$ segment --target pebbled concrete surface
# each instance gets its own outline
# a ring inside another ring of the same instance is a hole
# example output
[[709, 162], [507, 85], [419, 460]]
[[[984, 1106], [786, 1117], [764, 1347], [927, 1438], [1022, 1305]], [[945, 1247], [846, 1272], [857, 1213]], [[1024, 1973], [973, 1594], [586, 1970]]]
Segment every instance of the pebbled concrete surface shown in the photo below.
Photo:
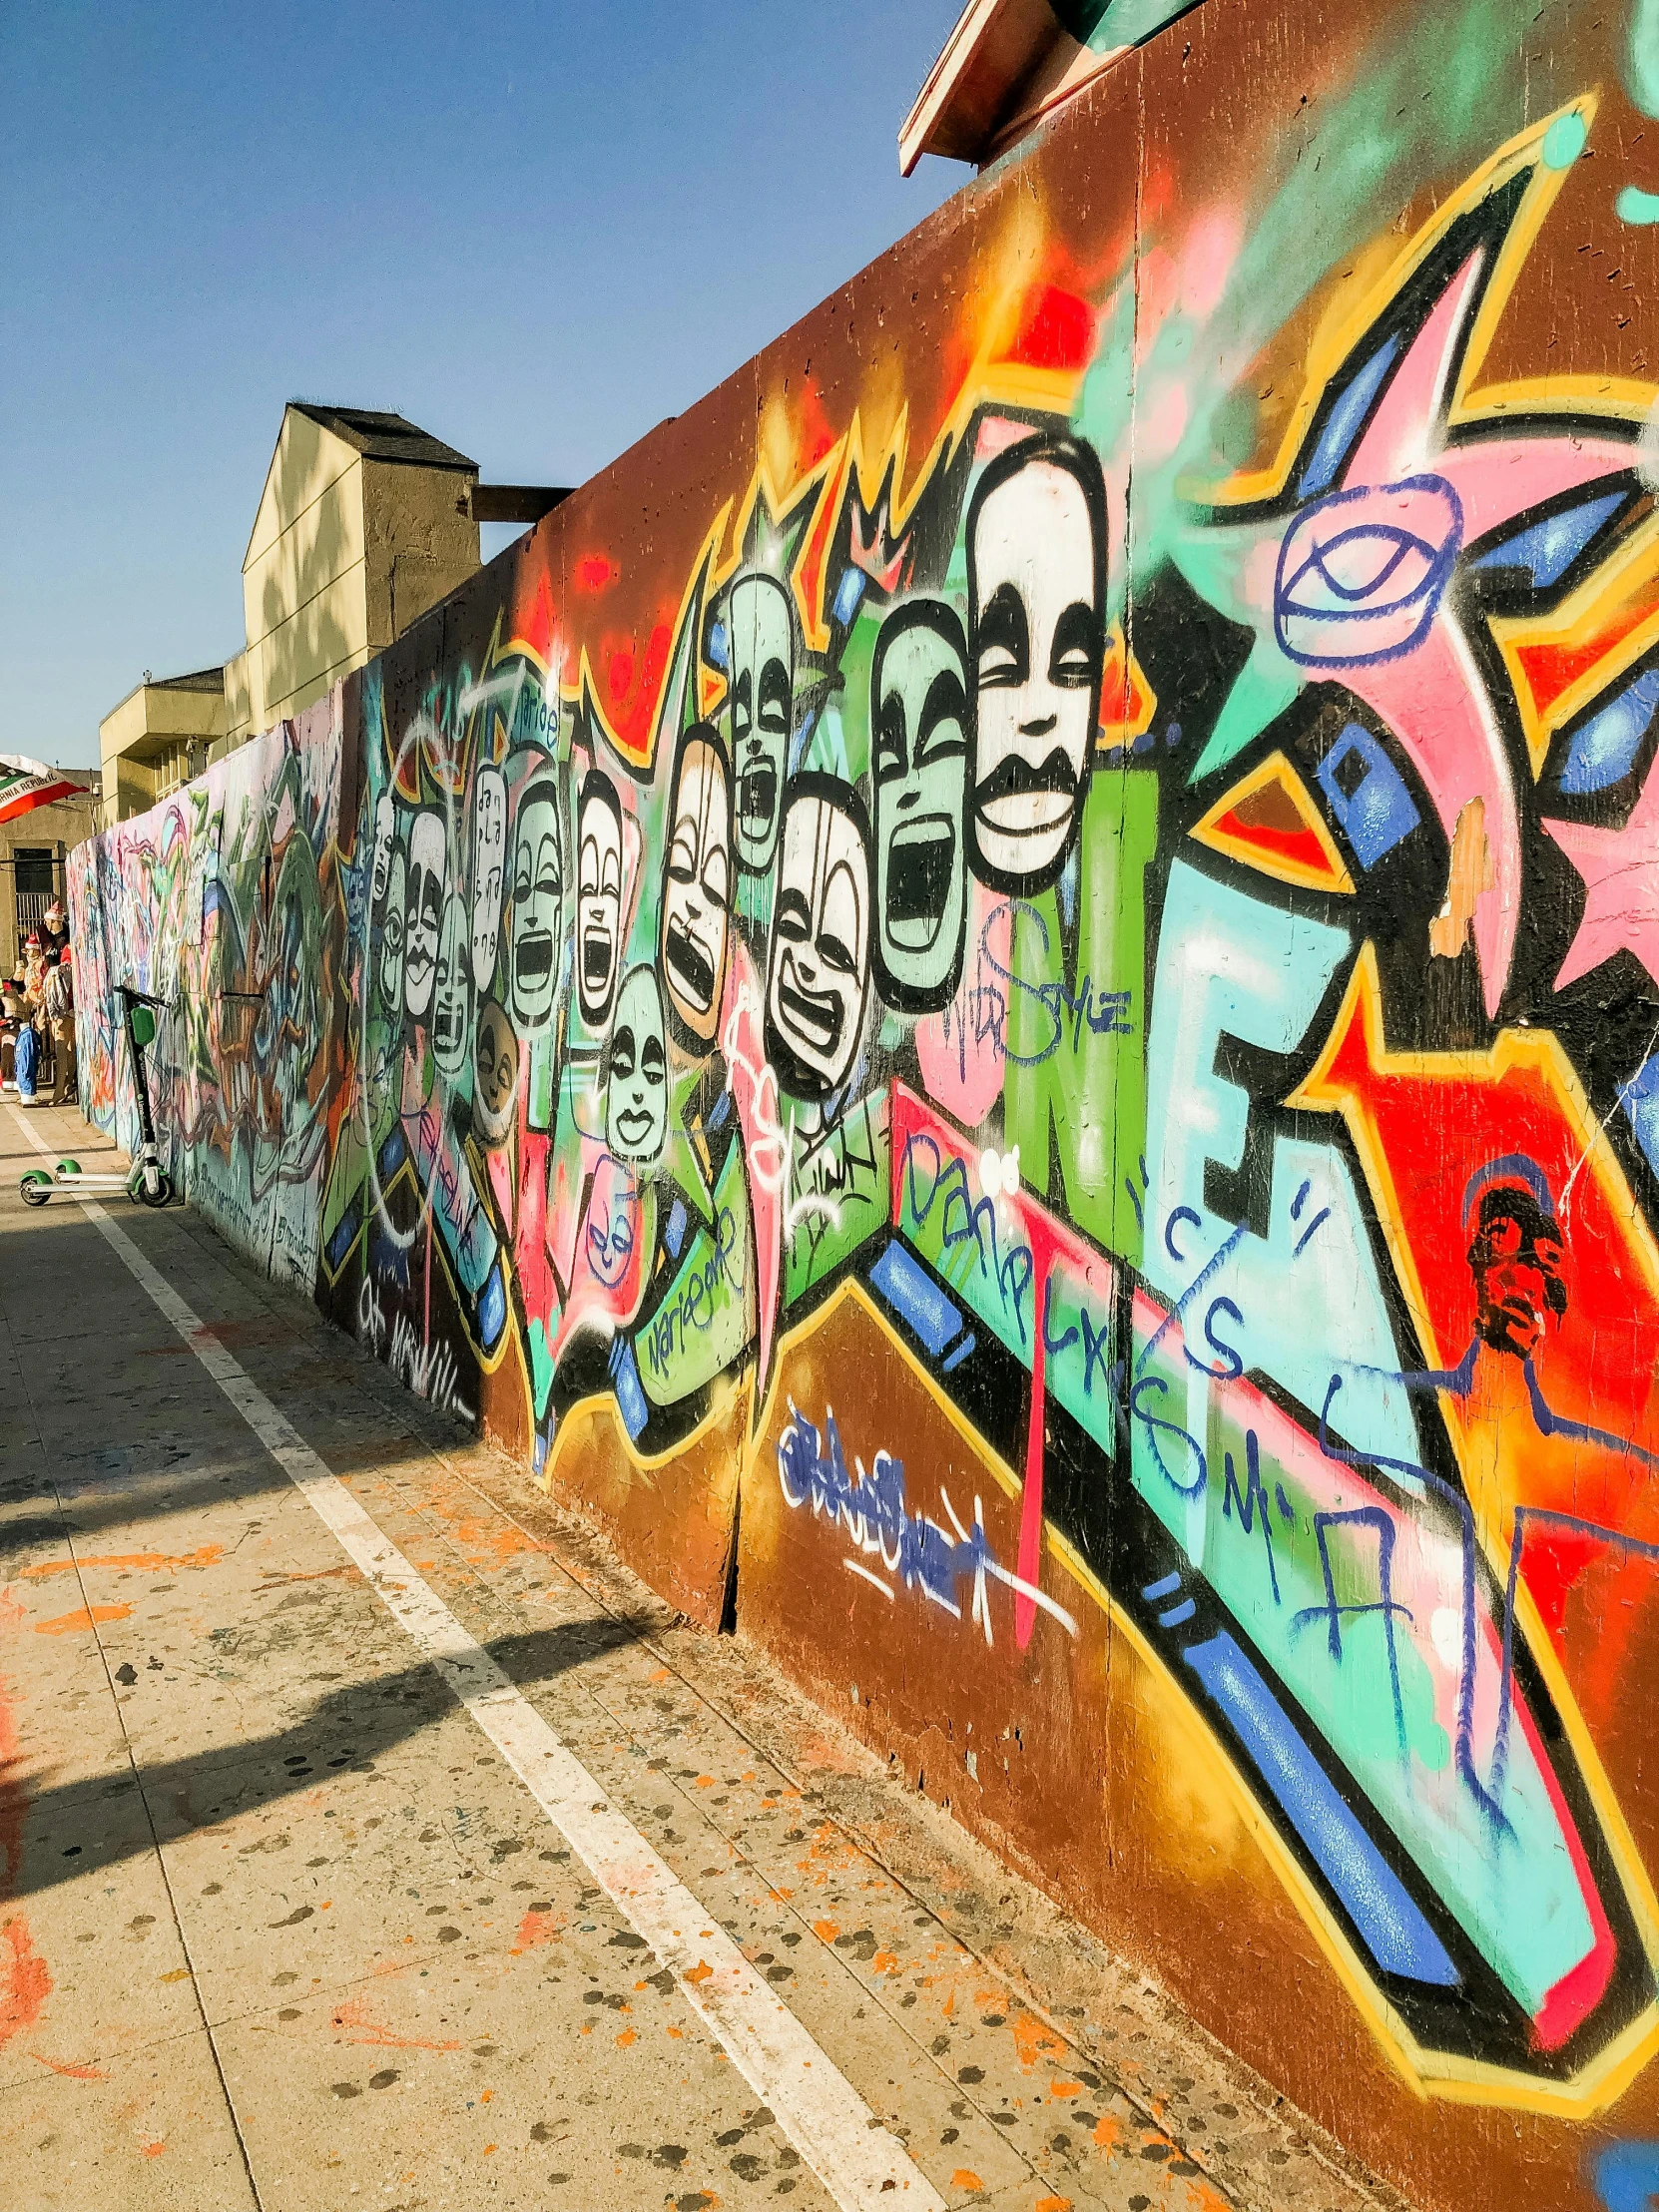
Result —
[[[172, 2208], [679, 2207], [833, 2202], [641, 1943], [78, 1208], [24, 1209], [16, 1177], [35, 1157], [0, 1111], [0, 2163], [7, 2205]], [[1100, 1944], [903, 1786], [743, 1642], [691, 1630], [517, 1467], [425, 1408], [296, 1298], [266, 1283], [187, 1210], [146, 1214], [115, 1198], [121, 1224], [547, 1718], [644, 1836], [738, 1941], [951, 2206], [1114, 2212], [1346, 2212], [1397, 2203]], [[35, 1109], [33, 1126], [88, 1165], [109, 1147], [70, 1113]]]

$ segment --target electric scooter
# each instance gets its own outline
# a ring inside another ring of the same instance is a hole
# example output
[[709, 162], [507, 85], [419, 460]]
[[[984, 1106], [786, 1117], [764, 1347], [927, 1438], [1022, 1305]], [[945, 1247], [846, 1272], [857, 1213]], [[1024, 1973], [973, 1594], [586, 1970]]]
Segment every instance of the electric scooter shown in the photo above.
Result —
[[73, 1158], [60, 1159], [50, 1173], [43, 1168], [27, 1170], [20, 1179], [20, 1195], [27, 1204], [39, 1206], [47, 1204], [54, 1190], [125, 1192], [133, 1202], [156, 1208], [168, 1206], [174, 1196], [172, 1180], [159, 1164], [145, 1055], [156, 1036], [156, 1009], [166, 1003], [125, 984], [118, 986], [124, 1003], [124, 1024], [132, 1064], [142, 1140], [140, 1153], [126, 1174], [84, 1172]]

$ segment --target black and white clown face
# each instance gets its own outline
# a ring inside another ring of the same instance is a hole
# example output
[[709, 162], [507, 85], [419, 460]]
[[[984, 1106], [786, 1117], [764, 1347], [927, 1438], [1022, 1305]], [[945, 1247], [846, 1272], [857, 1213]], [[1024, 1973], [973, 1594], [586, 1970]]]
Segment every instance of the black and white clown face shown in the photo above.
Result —
[[669, 1007], [693, 1049], [711, 1045], [718, 1024], [727, 957], [731, 892], [731, 812], [727, 764], [714, 729], [698, 724], [683, 735], [674, 772], [662, 900], [661, 969]]
[[433, 1059], [439, 1073], [452, 1084], [465, 1066], [470, 1024], [471, 994], [467, 903], [459, 891], [454, 891], [445, 905], [438, 949], [435, 991], [431, 1028]]
[[950, 606], [919, 599], [897, 608], [881, 627], [872, 663], [870, 700], [873, 759], [876, 974], [883, 1000], [906, 1012], [922, 1012], [944, 1006], [953, 995], [960, 971], [966, 908], [966, 877], [962, 840], [968, 722], [964, 642], [960, 623]]
[[395, 832], [395, 807], [389, 792], [381, 795], [375, 806], [371, 876], [371, 905], [378, 911], [386, 894], [391, 850]]
[[405, 906], [405, 861], [402, 843], [394, 838], [389, 849], [377, 978], [381, 1008], [386, 1019], [400, 1028], [403, 1017]]
[[432, 999], [444, 897], [445, 834], [442, 817], [433, 809], [416, 814], [410, 830], [408, 878], [405, 902], [404, 992], [406, 1009], [412, 1021], [425, 1022]]
[[740, 577], [729, 592], [727, 608], [730, 653], [732, 770], [736, 793], [736, 846], [740, 865], [749, 872], [769, 871], [774, 858], [793, 720], [794, 632], [788, 587], [764, 573]]
[[827, 1097], [848, 1078], [860, 1043], [870, 958], [870, 879], [867, 827], [862, 804], [851, 787], [834, 778], [815, 773], [794, 778], [787, 793], [772, 930], [766, 1006], [766, 1050], [784, 1088], [794, 1097], [813, 1101]]
[[649, 966], [637, 966], [628, 973], [618, 995], [607, 1055], [607, 1147], [617, 1159], [639, 1164], [657, 1159], [666, 1137], [668, 1092], [662, 993], [656, 974]]
[[597, 769], [589, 771], [582, 784], [578, 816], [578, 876], [576, 922], [577, 985], [582, 1018], [590, 1032], [602, 1032], [611, 1015], [619, 969], [623, 846], [620, 805], [613, 784]]
[[487, 991], [496, 963], [505, 869], [507, 807], [505, 780], [499, 768], [484, 766], [477, 773], [473, 790], [471, 959], [473, 979], [479, 992]]
[[1044, 435], [1023, 441], [995, 458], [979, 480], [968, 515], [969, 643], [975, 694], [967, 843], [974, 870], [989, 885], [1015, 895], [1029, 895], [1055, 881], [1079, 823], [1098, 723], [1105, 634], [1106, 514], [1102, 474], [1092, 448], [1066, 437]]
[[510, 1009], [521, 1037], [545, 1029], [551, 1019], [558, 980], [563, 926], [563, 862], [557, 791], [552, 775], [536, 775], [520, 793], [514, 839], [510, 941], [511, 970]]

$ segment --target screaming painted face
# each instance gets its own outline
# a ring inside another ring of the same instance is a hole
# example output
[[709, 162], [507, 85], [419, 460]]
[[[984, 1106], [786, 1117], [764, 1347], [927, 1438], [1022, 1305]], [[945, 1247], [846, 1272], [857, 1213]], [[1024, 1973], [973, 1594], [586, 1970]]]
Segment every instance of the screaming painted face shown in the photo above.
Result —
[[1098, 720], [1105, 622], [1105, 494], [1093, 449], [1063, 436], [1040, 436], [1013, 446], [989, 465], [975, 492], [968, 518], [969, 642], [975, 690], [974, 741], [967, 838], [976, 874], [997, 889], [1023, 896], [1054, 882], [1079, 821]]
[[576, 939], [578, 996], [583, 1020], [591, 1032], [601, 1032], [610, 1017], [616, 989], [620, 954], [620, 922], [622, 863], [621, 810], [613, 784], [601, 771], [591, 769], [583, 781], [579, 805]]
[[371, 904], [378, 909], [386, 894], [390, 854], [395, 830], [395, 809], [390, 793], [385, 793], [376, 801], [371, 875]]
[[960, 623], [948, 605], [923, 599], [900, 607], [882, 624], [871, 673], [876, 936], [875, 963], [882, 996], [891, 1005], [911, 1013], [936, 1009], [950, 1001], [959, 975], [966, 904], [961, 832], [966, 767], [965, 651]]
[[496, 963], [505, 866], [507, 805], [505, 781], [499, 769], [488, 765], [478, 770], [473, 793], [471, 959], [473, 979], [480, 993], [488, 988]]
[[861, 803], [852, 788], [831, 777], [814, 774], [794, 778], [787, 797], [772, 934], [766, 1010], [766, 1050], [786, 1090], [801, 1099], [823, 1099], [846, 1080], [859, 1046], [869, 969], [870, 886], [867, 831]]
[[788, 589], [766, 573], [739, 578], [728, 595], [732, 759], [737, 801], [736, 844], [740, 865], [749, 872], [765, 872], [773, 864], [793, 718], [794, 634]]
[[615, 1158], [642, 1164], [656, 1159], [663, 1148], [667, 1121], [667, 1068], [662, 997], [656, 973], [643, 964], [629, 971], [618, 994], [608, 1053], [607, 1074], [607, 1146]]
[[693, 1046], [708, 1046], [716, 1032], [726, 965], [731, 894], [731, 817], [727, 765], [714, 730], [705, 724], [686, 731], [675, 767], [662, 902], [661, 965], [670, 1009]]
[[405, 906], [404, 990], [407, 1013], [416, 1022], [425, 1021], [432, 998], [443, 904], [445, 840], [442, 817], [430, 809], [415, 816], [410, 831], [408, 876]]
[[382, 1013], [395, 1027], [400, 1027], [403, 1016], [403, 988], [405, 909], [405, 860], [401, 843], [394, 841], [391, 847], [387, 867], [387, 883], [381, 930], [378, 984]]
[[519, 1047], [508, 1016], [498, 1002], [489, 999], [479, 1013], [474, 1044], [474, 1093], [475, 1123], [487, 1147], [493, 1149], [505, 1142], [510, 1130], [519, 1069]]
[[557, 983], [562, 926], [563, 868], [556, 787], [551, 776], [537, 776], [526, 785], [519, 798], [514, 847], [510, 944], [511, 964], [511, 1010], [520, 1035], [537, 1033], [550, 1022]]
[[468, 955], [468, 914], [465, 900], [458, 891], [451, 894], [445, 906], [438, 950], [434, 1004], [431, 1025], [433, 1057], [439, 1074], [452, 1083], [465, 1065], [470, 1020], [471, 978]]

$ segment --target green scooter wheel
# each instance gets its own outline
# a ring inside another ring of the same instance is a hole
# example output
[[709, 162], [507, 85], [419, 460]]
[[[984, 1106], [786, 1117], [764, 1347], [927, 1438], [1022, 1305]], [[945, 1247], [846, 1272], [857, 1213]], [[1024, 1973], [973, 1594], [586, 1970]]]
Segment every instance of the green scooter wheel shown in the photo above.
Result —
[[82, 1172], [79, 1162], [71, 1158], [63, 1158], [56, 1163], [56, 1172], [58, 1176], [77, 1175]]
[[25, 1203], [34, 1206], [42, 1206], [49, 1202], [53, 1187], [52, 1179], [43, 1168], [25, 1171], [19, 1181], [20, 1195]]

